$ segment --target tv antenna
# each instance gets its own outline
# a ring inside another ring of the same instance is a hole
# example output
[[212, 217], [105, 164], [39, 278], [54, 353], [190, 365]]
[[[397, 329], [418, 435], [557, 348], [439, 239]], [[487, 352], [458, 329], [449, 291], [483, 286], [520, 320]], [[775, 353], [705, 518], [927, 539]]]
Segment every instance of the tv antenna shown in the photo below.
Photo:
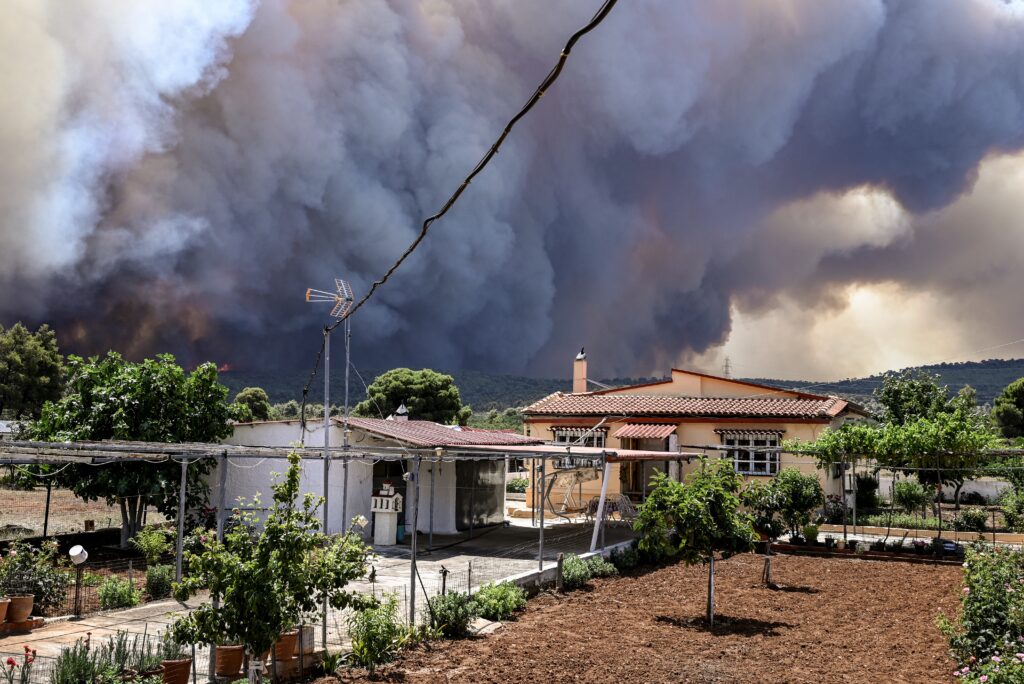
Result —
[[335, 292], [330, 292], [312, 288], [308, 288], [306, 292], [306, 301], [312, 303], [333, 303], [334, 305], [329, 315], [337, 319], [343, 317], [349, 310], [352, 306], [354, 299], [353, 291], [349, 283], [345, 280], [336, 278], [335, 280], [336, 288]]

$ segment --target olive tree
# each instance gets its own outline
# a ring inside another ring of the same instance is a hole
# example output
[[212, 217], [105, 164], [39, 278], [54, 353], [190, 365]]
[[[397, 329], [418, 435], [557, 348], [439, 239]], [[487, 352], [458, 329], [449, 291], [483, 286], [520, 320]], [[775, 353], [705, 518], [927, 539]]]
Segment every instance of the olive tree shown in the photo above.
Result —
[[710, 626], [714, 620], [714, 581], [716, 552], [724, 559], [734, 554], [751, 551], [757, 538], [753, 528], [753, 516], [741, 510], [742, 477], [734, 470], [731, 461], [702, 459], [699, 468], [681, 484], [658, 472], [653, 479], [653, 487], [634, 525], [634, 529], [640, 534], [639, 547], [646, 552], [658, 554], [674, 554], [687, 564], [707, 563], [709, 567], [706, 619]]

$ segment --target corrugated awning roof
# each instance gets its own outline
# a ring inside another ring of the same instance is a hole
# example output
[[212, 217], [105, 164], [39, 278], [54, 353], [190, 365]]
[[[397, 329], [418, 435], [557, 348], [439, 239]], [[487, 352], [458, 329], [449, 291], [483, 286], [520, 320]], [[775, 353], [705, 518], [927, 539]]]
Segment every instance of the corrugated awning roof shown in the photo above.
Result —
[[[429, 421], [417, 420], [391, 420], [357, 417], [349, 417], [349, 423], [352, 428], [395, 440], [401, 443], [421, 447], [447, 447], [481, 445], [520, 445], [539, 444], [542, 440], [504, 431], [477, 429], [465, 430], [457, 426], [447, 426]], [[335, 418], [335, 423], [340, 424], [343, 420]]]
[[620, 439], [626, 438], [641, 439], [663, 439], [668, 437], [676, 432], [677, 426], [672, 424], [650, 424], [630, 423], [625, 425], [616, 432], [615, 436]]

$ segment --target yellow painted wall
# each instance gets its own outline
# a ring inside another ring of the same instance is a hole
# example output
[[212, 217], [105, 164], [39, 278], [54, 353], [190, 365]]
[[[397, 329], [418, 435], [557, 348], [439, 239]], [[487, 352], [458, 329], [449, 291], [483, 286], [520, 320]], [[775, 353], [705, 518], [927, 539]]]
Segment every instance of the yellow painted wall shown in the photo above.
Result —
[[[679, 445], [720, 445], [721, 439], [714, 429], [740, 430], [747, 429], [784, 429], [783, 439], [795, 439], [803, 441], [811, 441], [817, 438], [828, 425], [821, 423], [779, 423], [695, 422], [680, 422], [676, 431]], [[783, 454], [781, 468], [795, 467], [804, 473], [817, 475], [826, 494], [840, 494], [841, 480], [818, 468], [813, 457], [790, 454]], [[551, 423], [529, 423], [529, 434], [540, 439], [554, 440]], [[620, 464], [614, 463], [612, 467], [608, 490], [610, 496], [620, 495]], [[601, 483], [600, 479], [582, 484], [582, 498], [584, 502], [600, 494]], [[611, 424], [605, 446], [611, 450], [624, 448], [614, 434], [621, 425]], [[700, 466], [695, 462], [687, 465], [684, 461], [681, 465], [683, 476]], [[553, 491], [550, 500], [560, 504], [564, 493], [560, 491]], [[527, 504], [533, 501], [533, 476], [527, 492]], [[720, 457], [724, 452], [708, 451], [708, 458]], [[746, 481], [766, 479], [758, 476], [744, 476]], [[663, 463], [655, 463], [648, 470], [649, 474], [654, 466], [663, 469]], [[695, 451], [685, 447], [682, 451]]]
[[669, 382], [631, 388], [615, 388], [614, 395], [642, 395], [708, 397], [734, 397], [767, 396], [778, 398], [796, 398], [798, 393], [782, 390], [771, 390], [753, 386], [723, 378], [707, 377], [681, 370], [673, 369]]

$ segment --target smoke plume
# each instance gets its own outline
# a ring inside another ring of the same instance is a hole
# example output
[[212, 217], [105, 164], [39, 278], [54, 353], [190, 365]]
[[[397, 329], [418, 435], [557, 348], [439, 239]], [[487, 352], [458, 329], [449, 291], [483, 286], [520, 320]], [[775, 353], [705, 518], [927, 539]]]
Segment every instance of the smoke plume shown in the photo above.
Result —
[[[562, 77], [422, 247], [353, 321], [356, 358], [377, 367], [395, 363], [566, 374], [572, 351], [586, 344], [605, 375], [651, 373], [725, 343], [735, 311], [764, 312], [785, 305], [823, 313], [843, 306], [848, 287], [883, 284], [894, 291], [938, 293], [971, 316], [969, 325], [996, 325], [1021, 306], [1005, 288], [1022, 276], [1019, 217], [1023, 202], [1008, 182], [1022, 176], [1024, 137], [1024, 5], [1004, 1], [629, 0], [577, 46]], [[124, 0], [9, 0], [0, 9], [0, 187], [0, 321], [53, 322], [66, 348], [91, 354], [113, 347], [134, 356], [168, 350], [189, 362], [212, 358], [239, 366], [307, 364], [327, 312], [301, 301], [306, 286], [328, 289], [337, 275], [350, 279], [358, 295], [395, 259], [545, 74], [569, 34], [588, 19], [598, 3], [537, 0], [390, 0], [177, 0], [171, 3]]]

